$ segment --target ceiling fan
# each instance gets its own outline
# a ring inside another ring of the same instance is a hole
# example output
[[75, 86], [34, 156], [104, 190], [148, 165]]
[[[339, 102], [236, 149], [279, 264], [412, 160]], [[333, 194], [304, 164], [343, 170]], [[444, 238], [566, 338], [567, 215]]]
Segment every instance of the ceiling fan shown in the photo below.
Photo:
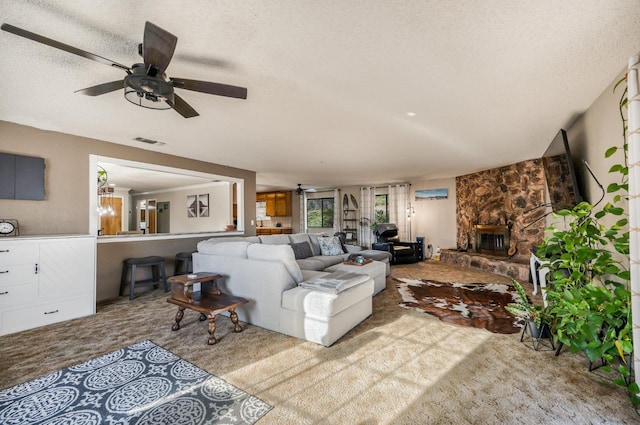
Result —
[[137, 63], [127, 66], [97, 55], [60, 42], [5, 23], [0, 26], [1, 30], [98, 62], [123, 70], [127, 75], [122, 79], [101, 84], [76, 91], [78, 93], [90, 96], [96, 96], [112, 92], [124, 88], [126, 100], [139, 106], [154, 109], [165, 109], [172, 108], [186, 119], [200, 115], [190, 105], [174, 92], [174, 88], [194, 91], [221, 96], [243, 99], [247, 98], [247, 88], [224, 84], [180, 78], [168, 78], [165, 72], [172, 58], [177, 42], [176, 36], [150, 22], [146, 22], [144, 32], [143, 43], [138, 45], [138, 52], [143, 59], [143, 63]]
[[307, 189], [303, 189], [302, 186], [302, 184], [297, 184], [298, 186], [296, 190], [295, 191], [298, 196], [300, 196], [304, 194], [306, 192], [311, 193], [316, 192], [316, 190], [311, 188]]

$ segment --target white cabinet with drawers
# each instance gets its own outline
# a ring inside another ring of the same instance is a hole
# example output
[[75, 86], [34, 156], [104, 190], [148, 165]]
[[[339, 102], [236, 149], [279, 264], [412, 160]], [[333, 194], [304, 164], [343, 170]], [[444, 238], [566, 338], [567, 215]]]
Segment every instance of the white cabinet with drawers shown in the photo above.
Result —
[[54, 323], [95, 313], [95, 287], [96, 241], [93, 236], [65, 236], [0, 238], [0, 335], [7, 334]]

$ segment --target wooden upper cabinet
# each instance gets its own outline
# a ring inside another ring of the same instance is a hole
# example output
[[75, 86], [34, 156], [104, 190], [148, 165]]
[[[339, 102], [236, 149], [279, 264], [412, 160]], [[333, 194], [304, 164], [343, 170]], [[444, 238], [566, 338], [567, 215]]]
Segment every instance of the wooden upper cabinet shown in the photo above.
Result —
[[292, 201], [291, 192], [276, 192], [275, 203], [276, 216], [292, 216], [292, 205], [291, 207]]
[[265, 193], [266, 209], [266, 215], [270, 217], [277, 216], [276, 211], [275, 192], [268, 192], [270, 193]]
[[260, 193], [256, 194], [257, 202], [266, 202], [266, 215], [272, 217], [292, 216], [292, 199], [291, 192], [268, 192], [266, 193]]

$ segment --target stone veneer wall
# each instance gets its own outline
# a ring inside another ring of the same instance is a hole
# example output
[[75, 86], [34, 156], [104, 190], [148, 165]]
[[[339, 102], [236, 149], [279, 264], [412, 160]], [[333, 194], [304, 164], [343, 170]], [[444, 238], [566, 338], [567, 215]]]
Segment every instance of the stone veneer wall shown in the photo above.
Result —
[[441, 257], [441, 261], [450, 264], [455, 264], [480, 270], [513, 278], [523, 282], [529, 281], [530, 277], [530, 265], [529, 261], [523, 262], [514, 262], [507, 258], [501, 259], [497, 257], [489, 257], [478, 254], [448, 250], [442, 250]]
[[[545, 220], [540, 218], [545, 214], [545, 208], [534, 208], [545, 203], [545, 181], [542, 159], [533, 159], [503, 167], [456, 177], [457, 244], [459, 248], [473, 247], [475, 243], [475, 236], [473, 228], [474, 224], [497, 225], [511, 225], [511, 242], [516, 244], [516, 252], [512, 257], [513, 261], [523, 262], [529, 259], [532, 247], [539, 245], [544, 237]], [[536, 223], [530, 224], [539, 219]]]

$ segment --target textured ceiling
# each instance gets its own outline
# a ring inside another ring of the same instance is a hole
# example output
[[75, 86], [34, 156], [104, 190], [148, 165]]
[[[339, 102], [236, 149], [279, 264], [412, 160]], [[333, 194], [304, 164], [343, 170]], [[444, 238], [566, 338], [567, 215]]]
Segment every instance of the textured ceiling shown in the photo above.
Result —
[[[178, 36], [178, 46], [166, 75], [248, 87], [247, 101], [176, 90], [201, 116], [185, 120], [174, 111], [149, 111], [126, 102], [121, 91], [92, 98], [73, 91], [124, 77], [124, 72], [5, 32], [0, 32], [0, 119], [8, 121], [256, 171], [260, 187], [295, 189], [297, 182], [317, 188], [450, 177], [541, 156], [560, 127], [566, 126], [589, 106], [625, 66], [628, 57], [640, 50], [640, 3], [636, 0], [580, 0], [521, 2], [509, 0], [425, 1], [188, 1], [60, 1], [0, 0], [0, 20], [127, 65], [140, 61], [137, 51], [147, 19]], [[156, 148], [131, 140], [138, 136], [165, 142]]]

